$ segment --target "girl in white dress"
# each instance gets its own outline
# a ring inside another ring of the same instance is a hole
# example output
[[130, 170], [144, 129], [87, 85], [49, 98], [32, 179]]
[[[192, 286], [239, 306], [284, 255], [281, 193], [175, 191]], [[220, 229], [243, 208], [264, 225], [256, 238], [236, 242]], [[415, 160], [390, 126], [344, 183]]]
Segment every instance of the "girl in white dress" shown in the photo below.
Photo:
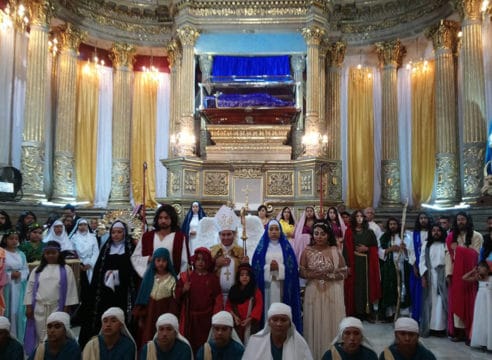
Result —
[[486, 347], [490, 352], [492, 349], [492, 277], [490, 274], [490, 269], [486, 261], [480, 261], [476, 268], [463, 276], [463, 280], [468, 281], [478, 281], [479, 288], [475, 299], [473, 323], [472, 328], [470, 346], [475, 347]]

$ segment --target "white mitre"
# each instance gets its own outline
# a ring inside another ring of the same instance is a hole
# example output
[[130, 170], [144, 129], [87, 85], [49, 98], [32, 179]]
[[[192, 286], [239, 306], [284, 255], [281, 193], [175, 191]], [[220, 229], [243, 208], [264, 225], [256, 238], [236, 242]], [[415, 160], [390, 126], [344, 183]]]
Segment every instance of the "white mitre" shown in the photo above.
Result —
[[240, 223], [240, 221], [238, 217], [235, 213], [229, 206], [223, 205], [218, 211], [215, 215], [214, 219], [217, 230], [219, 232], [227, 230], [236, 231]]

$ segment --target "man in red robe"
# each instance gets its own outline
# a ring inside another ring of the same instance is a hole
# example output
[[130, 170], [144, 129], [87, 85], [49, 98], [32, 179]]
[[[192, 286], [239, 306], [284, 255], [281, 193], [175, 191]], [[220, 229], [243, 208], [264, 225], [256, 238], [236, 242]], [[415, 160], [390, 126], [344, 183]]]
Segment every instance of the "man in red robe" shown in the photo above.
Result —
[[178, 222], [178, 217], [174, 207], [166, 204], [158, 208], [155, 215], [153, 224], [154, 230], [145, 232], [139, 241], [131, 257], [131, 261], [136, 272], [143, 278], [145, 271], [155, 249], [163, 247], [169, 249], [176, 274], [187, 271], [189, 262], [189, 245], [187, 239], [181, 231]]
[[476, 266], [478, 261], [478, 255], [483, 243], [483, 238], [481, 234], [473, 230], [473, 223], [471, 217], [464, 212], [460, 212], [456, 216], [452, 229], [446, 240], [445, 269], [448, 285], [448, 324], [449, 332], [452, 337], [451, 341], [468, 341], [470, 338], [470, 332], [473, 320], [474, 303], [477, 290], [477, 284], [470, 282], [465, 282], [462, 277]]

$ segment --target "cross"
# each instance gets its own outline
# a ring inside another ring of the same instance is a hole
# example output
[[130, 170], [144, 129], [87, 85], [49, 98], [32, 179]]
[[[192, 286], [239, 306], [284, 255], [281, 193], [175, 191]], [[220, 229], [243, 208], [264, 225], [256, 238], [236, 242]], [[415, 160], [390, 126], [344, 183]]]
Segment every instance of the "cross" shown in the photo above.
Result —
[[227, 267], [226, 272], [223, 274], [226, 275], [226, 279], [228, 282], [230, 278], [229, 278], [232, 274], [229, 269], [229, 267]]
[[248, 209], [249, 201], [249, 193], [252, 189], [249, 188], [249, 185], [245, 185], [247, 186], [241, 189], [241, 191], [245, 193], [245, 208]]

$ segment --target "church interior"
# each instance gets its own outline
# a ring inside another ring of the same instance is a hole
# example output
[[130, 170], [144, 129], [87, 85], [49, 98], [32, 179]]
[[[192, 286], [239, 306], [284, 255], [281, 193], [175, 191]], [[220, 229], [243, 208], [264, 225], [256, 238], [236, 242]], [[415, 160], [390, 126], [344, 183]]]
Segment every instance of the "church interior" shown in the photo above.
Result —
[[3, 65], [0, 74], [0, 148], [2, 207], [16, 213], [28, 207], [44, 211], [71, 202], [83, 212], [100, 213], [108, 209], [128, 208], [144, 202], [149, 210], [164, 202], [173, 204], [181, 215], [197, 199], [211, 215], [225, 202], [238, 209], [245, 206], [252, 212], [263, 202], [276, 212], [288, 204], [299, 214], [307, 205], [315, 205], [318, 212], [327, 206], [344, 204], [348, 210], [375, 206], [379, 217], [399, 213], [406, 202], [410, 212], [425, 208], [432, 212], [470, 210], [483, 225], [489, 209], [488, 144], [487, 133], [492, 95], [491, 26], [491, 4], [483, 0], [431, 1], [357, 0], [291, 1], [62, 0], [1, 0], [0, 5], [0, 53]]
[[[406, 228], [412, 228], [418, 211], [427, 211], [437, 217], [465, 210], [473, 216], [476, 231], [484, 232], [492, 204], [492, 139], [489, 131], [492, 109], [492, 1], [477, 0], [0, 0], [0, 207], [15, 220], [24, 209], [34, 211], [42, 221], [66, 204], [74, 204], [79, 215], [94, 217], [113, 211], [129, 211], [144, 203], [149, 221], [160, 203], [172, 204], [182, 220], [191, 204], [198, 200], [210, 217], [224, 204], [253, 213], [263, 203], [274, 216], [288, 205], [298, 217], [307, 206], [314, 206], [318, 214], [325, 214], [328, 206], [342, 206], [348, 210], [375, 207], [377, 220], [383, 224], [390, 215], [400, 218], [407, 203]], [[439, 338], [428, 341], [440, 359], [479, 359], [491, 356]], [[377, 348], [391, 340], [392, 331], [389, 325], [368, 325]]]

